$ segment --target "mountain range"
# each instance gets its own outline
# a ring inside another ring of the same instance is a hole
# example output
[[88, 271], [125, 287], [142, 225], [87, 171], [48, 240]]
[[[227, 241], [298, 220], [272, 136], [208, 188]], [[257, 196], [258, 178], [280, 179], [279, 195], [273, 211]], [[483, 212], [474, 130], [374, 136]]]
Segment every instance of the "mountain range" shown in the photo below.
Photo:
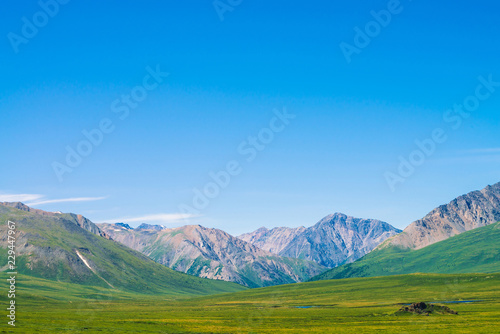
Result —
[[489, 273], [500, 272], [500, 222], [468, 231], [417, 250], [385, 247], [375, 250], [356, 262], [338, 267], [319, 275], [311, 280], [337, 279], [355, 277], [366, 277], [421, 273], [455, 274], [462, 273]]
[[265, 250], [269, 251], [281, 256], [310, 260], [327, 267], [331, 268], [347, 263], [353, 262], [368, 253], [387, 238], [394, 236], [402, 231], [380, 220], [355, 218], [341, 213], [336, 213], [325, 217], [316, 224], [308, 228], [302, 227], [295, 228], [279, 227], [271, 229], [261, 228], [253, 232], [240, 235], [239, 238]]
[[[258, 287], [323, 279], [400, 274], [422, 272], [437, 273], [498, 272], [499, 254], [500, 182], [482, 190], [470, 192], [434, 209], [424, 217], [412, 223], [403, 232], [380, 220], [355, 218], [339, 213], [327, 216], [311, 227], [290, 228], [286, 227], [264, 228], [235, 237], [221, 230], [197, 225], [169, 228], [159, 225], [142, 224], [136, 229], [124, 223], [106, 224], [95, 224], [80, 214], [49, 212], [29, 207], [21, 203], [0, 203], [0, 221], [16, 221], [16, 262], [19, 273], [50, 280], [152, 294], [207, 294], [242, 290], [246, 287]], [[7, 245], [7, 225], [0, 224], [1, 248], [5, 250]], [[6, 250], [0, 257], [6, 263]]]
[[191, 225], [175, 228], [167, 228], [144, 224], [135, 229], [120, 224], [99, 224], [100, 229], [117, 241], [148, 256], [155, 261], [178, 271], [201, 277], [231, 281], [250, 287], [259, 287], [280, 284], [302, 282], [326, 270], [323, 266], [311, 261], [278, 256], [237, 238], [219, 229], [208, 228], [197, 225]]
[[[0, 257], [2, 263], [7, 264], [7, 221], [15, 222], [15, 246], [17, 273], [62, 282], [68, 282], [122, 291], [138, 292], [144, 294], [177, 295], [200, 295], [243, 290], [242, 286], [234, 283], [200, 278], [175, 271], [157, 263], [142, 254], [114, 241], [94, 223], [80, 215], [44, 211], [31, 208], [21, 203], [0, 203], [0, 221], [5, 222], [0, 225], [0, 244], [2, 249]], [[6, 264], [1, 270], [7, 270]]]
[[500, 224], [500, 182], [479, 191], [474, 191], [456, 198], [446, 205], [442, 205], [432, 211], [423, 218], [412, 223], [401, 233], [385, 241], [370, 253], [356, 262], [335, 268], [320, 275], [312, 280], [354, 277], [381, 276], [396, 274], [404, 274], [420, 272], [430, 273], [500, 272]]

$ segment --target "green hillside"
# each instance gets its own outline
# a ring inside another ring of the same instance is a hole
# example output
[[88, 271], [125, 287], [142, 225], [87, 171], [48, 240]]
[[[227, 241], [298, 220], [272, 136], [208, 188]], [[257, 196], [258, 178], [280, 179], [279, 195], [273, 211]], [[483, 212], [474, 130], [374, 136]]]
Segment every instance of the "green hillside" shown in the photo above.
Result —
[[[7, 220], [16, 222], [16, 259], [17, 271], [21, 274], [62, 282], [68, 282], [97, 287], [147, 294], [158, 294], [174, 296], [191, 295], [201, 295], [244, 290], [245, 288], [237, 284], [200, 278], [181, 273], [156, 263], [145, 256], [118, 243], [90, 232], [78, 225], [77, 216], [68, 214], [44, 214], [24, 211], [0, 205], [0, 232], [3, 237], [0, 247], [0, 263], [7, 264]], [[96, 227], [89, 223], [91, 229]]]
[[313, 278], [312, 281], [317, 280], [336, 279], [354, 277], [368, 277], [415, 273], [487, 273], [500, 272], [500, 223], [496, 223], [468, 231], [445, 240], [428, 246], [418, 250], [401, 249], [393, 246], [383, 247], [373, 251], [354, 263], [347, 264], [330, 270]]

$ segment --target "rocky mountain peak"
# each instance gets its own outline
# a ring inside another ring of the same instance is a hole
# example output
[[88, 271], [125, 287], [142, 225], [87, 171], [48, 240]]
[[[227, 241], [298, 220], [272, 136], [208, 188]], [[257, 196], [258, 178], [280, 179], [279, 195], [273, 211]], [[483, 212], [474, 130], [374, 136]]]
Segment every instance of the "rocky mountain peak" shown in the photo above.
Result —
[[130, 230], [134, 229], [128, 224], [120, 222], [114, 224], [117, 226], [128, 230]]
[[63, 220], [67, 220], [94, 234], [101, 236], [107, 239], [110, 239], [109, 235], [108, 235], [98, 227], [92, 222], [83, 216], [78, 214], [71, 214], [73, 213], [66, 214], [59, 212], [49, 212], [38, 209], [32, 208], [20, 202], [0, 202], [0, 205], [11, 208], [31, 213], [42, 216], [52, 217], [57, 218]]
[[391, 245], [406, 248], [415, 249], [419, 249], [461, 233], [500, 221], [500, 182], [493, 185], [490, 185], [479, 191], [473, 191], [454, 199], [446, 205], [442, 205], [434, 209], [423, 218], [412, 223], [399, 235], [386, 242], [380, 247], [385, 247]]
[[155, 225], [144, 223], [143, 223], [137, 227], [136, 230], [153, 230], [160, 231], [166, 229], [166, 227], [162, 225]]
[[38, 209], [36, 209], [32, 208], [25, 204], [21, 202], [0, 202], [0, 204], [6, 206], [6, 207], [10, 207], [27, 212], [30, 212], [38, 214], [45, 216], [54, 216], [58, 214], [60, 214], [60, 212], [49, 212]]

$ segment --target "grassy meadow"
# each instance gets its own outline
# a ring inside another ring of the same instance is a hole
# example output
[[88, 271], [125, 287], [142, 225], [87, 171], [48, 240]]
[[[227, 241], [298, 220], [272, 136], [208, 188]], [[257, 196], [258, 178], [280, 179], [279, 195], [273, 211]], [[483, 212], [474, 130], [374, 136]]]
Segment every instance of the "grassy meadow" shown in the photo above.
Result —
[[[15, 329], [9, 328], [6, 321], [1, 327], [0, 333], [237, 333], [371, 333], [375, 332], [396, 333], [500, 333], [500, 274], [463, 274], [453, 275], [431, 274], [413, 274], [397, 276], [320, 281], [263, 288], [201, 297], [155, 296], [121, 292], [116, 290], [57, 282], [20, 275], [17, 285], [17, 325]], [[456, 315], [409, 315], [399, 316], [393, 315], [403, 304], [422, 301], [470, 301], [477, 301], [472, 303], [445, 304], [460, 314]], [[2, 304], [6, 305], [6, 296], [1, 296]]]

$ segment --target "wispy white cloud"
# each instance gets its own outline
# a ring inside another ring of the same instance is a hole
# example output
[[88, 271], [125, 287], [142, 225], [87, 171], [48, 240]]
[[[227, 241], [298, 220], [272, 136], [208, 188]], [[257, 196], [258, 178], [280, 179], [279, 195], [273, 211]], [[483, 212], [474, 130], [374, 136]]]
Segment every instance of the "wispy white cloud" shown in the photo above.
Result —
[[500, 148], [491, 147], [493, 148], [482, 148], [459, 150], [455, 151], [443, 157], [432, 160], [434, 163], [455, 164], [474, 164], [485, 163], [489, 164], [494, 163], [498, 163], [500, 160]]
[[107, 198], [106, 196], [104, 197], [85, 197], [67, 198], [59, 199], [45, 200], [41, 200], [41, 201], [26, 203], [30, 205], [35, 205], [50, 204], [54, 203], [75, 202], [95, 201], [102, 200]]
[[72, 198], [52, 199], [46, 199], [46, 196], [41, 194], [15, 194], [1, 193], [0, 191], [0, 202], [22, 202], [28, 205], [33, 206], [39, 205], [56, 203], [73, 202], [77, 202], [94, 201], [106, 199], [108, 197], [76, 197]]
[[189, 214], [173, 213], [169, 214], [163, 213], [158, 214], [150, 214], [141, 216], [133, 217], [127, 217], [108, 219], [101, 222], [115, 222], [132, 223], [137, 222], [148, 223], [152, 222], [157, 223], [170, 224], [179, 223], [179, 222], [199, 217], [198, 215]]
[[500, 153], [500, 148], [479, 148], [477, 149], [464, 150], [460, 152], [463, 154], [489, 154]]
[[37, 194], [4, 194], [0, 193], [0, 202], [23, 202], [34, 201], [44, 197], [43, 195]]
[[433, 160], [433, 162], [437, 163], [452, 164], [487, 164], [496, 163], [500, 162], [500, 155], [489, 154], [491, 155], [475, 155], [451, 157], [446, 157]]

